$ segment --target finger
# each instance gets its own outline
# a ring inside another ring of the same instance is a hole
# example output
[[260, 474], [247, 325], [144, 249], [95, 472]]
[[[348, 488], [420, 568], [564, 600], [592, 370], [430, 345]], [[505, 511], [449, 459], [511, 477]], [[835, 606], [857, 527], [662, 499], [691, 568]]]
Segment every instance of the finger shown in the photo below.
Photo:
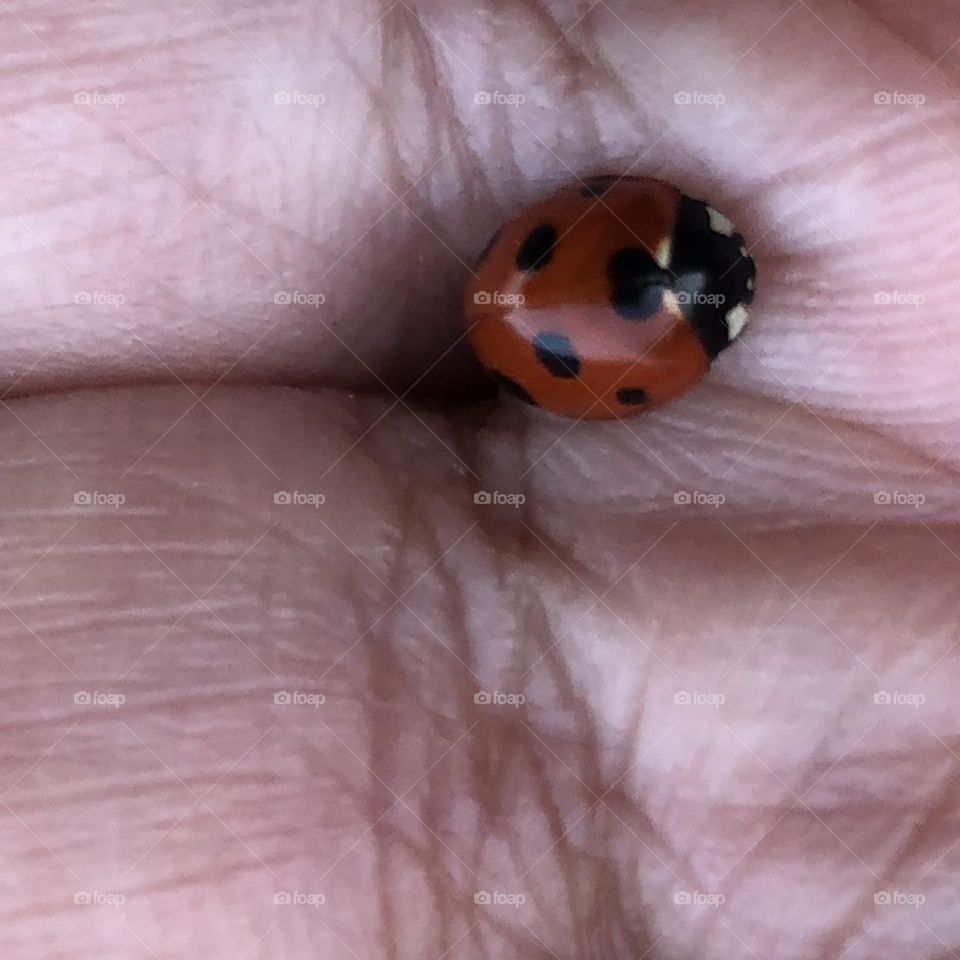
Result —
[[[793, 8], [786, 17], [745, 2], [722, 17], [694, 3], [640, 12], [620, 4], [568, 15], [549, 6], [528, 6], [511, 24], [454, 7], [392, 8], [357, 8], [336, 27], [312, 24], [310, 11], [267, 8], [259, 19], [164, 8], [169, 39], [152, 50], [153, 16], [128, 14], [109, 64], [114, 101], [66, 104], [63, 144], [24, 135], [56, 84], [94, 85], [71, 70], [74, 37], [63, 37], [12, 135], [7, 186], [20, 241], [9, 277], [11, 329], [6, 364], [17, 391], [118, 377], [268, 376], [382, 389], [432, 384], [451, 392], [472, 367], [461, 340], [459, 294], [473, 258], [497, 223], [553, 184], [604, 166], [663, 175], [714, 199], [743, 226], [761, 265], [758, 322], [738, 356], [725, 361], [717, 376], [772, 397], [804, 395], [820, 410], [848, 411], [876, 423], [891, 409], [933, 422], [953, 405], [951, 279], [938, 268], [953, 248], [951, 127], [945, 89], [930, 80], [928, 111], [873, 104], [874, 94], [911, 55], [889, 33], [815, 6]], [[403, 86], [379, 75], [382, 48], [414, 27], [422, 100], [391, 96]], [[225, 71], [180, 89], [172, 64], [195, 28], [206, 32]], [[75, 228], [68, 243], [34, 169], [46, 171], [41, 183], [77, 183], [65, 202]], [[81, 172], [106, 162], [117, 178], [106, 195]], [[570, 75], [592, 94], [569, 105], [555, 78]], [[858, 160], [871, 151], [887, 157], [881, 177], [863, 177]], [[683, 92], [725, 97], [724, 103], [674, 102]], [[808, 51], [826, 47], [824, 70], [806, 70]], [[476, 103], [478, 92], [513, 93], [512, 103]], [[874, 297], [898, 292], [912, 299], [879, 308]], [[300, 51], [304, 34], [317, 38], [326, 55]], [[198, 252], [205, 258], [203, 292], [195, 283]], [[430, 143], [402, 132], [434, 130]], [[566, 115], [573, 137], [554, 119]], [[800, 118], [784, 130], [783, 114]], [[944, 439], [931, 430], [931, 450]]]
[[[189, 957], [214, 940], [240, 953], [258, 938], [298, 957], [339, 939], [359, 955], [443, 953], [462, 938], [503, 957], [584, 956], [596, 942], [624, 942], [638, 955], [658, 940], [670, 952], [749, 957], [783, 935], [772, 905], [824, 892], [825, 906], [797, 912], [792, 955], [810, 955], [825, 941], [855, 956], [874, 956], [877, 942], [955, 942], [946, 879], [956, 868], [951, 829], [950, 744], [956, 735], [954, 639], [943, 618], [956, 578], [945, 545], [960, 554], [951, 528], [824, 524], [814, 530], [625, 520], [621, 495], [604, 511], [572, 510], [558, 483], [541, 482], [525, 504], [476, 503], [472, 468], [487, 485], [517, 452], [516, 437], [403, 415], [374, 427], [385, 406], [281, 391], [223, 393], [189, 409], [180, 391], [139, 391], [17, 403], [4, 425], [6, 489], [16, 492], [17, 511], [9, 514], [2, 620], [15, 652], [3, 711], [20, 732], [3, 762], [6, 842], [18, 870], [5, 954], [19, 960], [51, 946], [84, 957], [122, 941]], [[919, 930], [872, 902], [886, 885], [925, 901]], [[73, 901], [88, 892], [126, 895], [119, 925], [113, 903]], [[325, 694], [324, 704], [274, 702], [275, 692]], [[275, 903], [275, 892], [327, 896], [321, 905]], [[76, 693], [125, 694], [126, 702], [73, 702]], [[101, 839], [104, 798], [114, 805], [111, 845]], [[488, 905], [473, 895], [493, 890], [515, 899]], [[587, 876], [591, 895], [568, 896], [569, 884]], [[245, 924], [228, 922], [243, 903]]]
[[[483, 617], [490, 584], [483, 573], [445, 625], [435, 621], [436, 597], [474, 560], [485, 573], [497, 564], [497, 547], [478, 536], [470, 497], [447, 498], [448, 470], [432, 479], [428, 465], [448, 461], [445, 449], [411, 417], [385, 423], [350, 453], [358, 435], [384, 414], [383, 407], [285, 392], [244, 392], [191, 409], [179, 390], [137, 390], [119, 419], [118, 395], [16, 403], [19, 421], [3, 421], [4, 474], [18, 506], [5, 517], [6, 561], [0, 580], [0, 624], [8, 640], [8, 675], [17, 692], [0, 705], [1, 722], [19, 733], [0, 761], [5, 814], [0, 823], [7, 870], [18, 877], [2, 930], [4, 956], [25, 960], [47, 950], [78, 958], [117, 949], [181, 957], [260, 950], [297, 958], [338, 951], [403, 958], [454, 951], [465, 942], [512, 960], [580, 955], [597, 931], [609, 937], [621, 926], [620, 909], [604, 906], [602, 924], [587, 922], [595, 909], [589, 897], [571, 911], [555, 893], [604, 852], [598, 838], [581, 851], [563, 834], [582, 814], [579, 786], [519, 721], [476, 699], [506, 668], [466, 625]], [[642, 925], [631, 922], [628, 936], [641, 950], [649, 947]], [[112, 808], [109, 843], [102, 837], [105, 804]], [[505, 769], [504, 748], [521, 762], [514, 774]], [[411, 486], [406, 471], [414, 462], [421, 481]], [[230, 922], [239, 902], [245, 920]], [[531, 873], [519, 877], [518, 854]]]

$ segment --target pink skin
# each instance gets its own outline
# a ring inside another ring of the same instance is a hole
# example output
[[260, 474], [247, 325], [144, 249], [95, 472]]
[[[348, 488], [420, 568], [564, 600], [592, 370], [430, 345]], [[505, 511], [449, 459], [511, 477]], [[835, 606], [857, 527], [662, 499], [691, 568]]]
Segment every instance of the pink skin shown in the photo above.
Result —
[[[958, 631], [960, 404], [957, 47], [960, 22], [951, 3], [703, 2], [510, 5], [496, 10], [456, 2], [87, 4], [59, 7], [13, 2], [0, 13], [5, 84], [2, 462], [0, 847], [6, 868], [0, 955], [5, 958], [586, 958], [892, 958], [953, 956], [960, 945]], [[661, 412], [624, 424], [571, 424], [520, 407], [465, 404], [480, 379], [459, 334], [458, 299], [472, 258], [500, 220], [572, 175], [631, 168], [710, 197], [750, 238], [761, 276], [753, 324], [700, 388]], [[474, 505], [477, 490], [525, 495], [524, 507]], [[75, 506], [78, 491], [123, 494], [123, 506]], [[279, 490], [324, 494], [323, 506], [273, 504]], [[521, 106], [473, 104], [479, 90], [524, 94]], [[874, 104], [877, 91], [924, 94], [923, 106]], [[722, 106], [674, 104], [678, 90], [724, 95]], [[325, 295], [322, 306], [274, 304], [281, 290]], [[324, 695], [322, 706], [274, 704], [282, 690]], [[73, 703], [79, 691], [124, 695], [122, 706]], [[478, 690], [525, 696], [524, 705], [474, 703]], [[274, 104], [277, 91], [324, 95], [324, 104]], [[725, 496], [722, 506], [674, 503], [681, 491]], [[281, 891], [324, 896], [324, 904], [275, 904]], [[500, 892], [512, 902], [475, 904], [478, 891]]]

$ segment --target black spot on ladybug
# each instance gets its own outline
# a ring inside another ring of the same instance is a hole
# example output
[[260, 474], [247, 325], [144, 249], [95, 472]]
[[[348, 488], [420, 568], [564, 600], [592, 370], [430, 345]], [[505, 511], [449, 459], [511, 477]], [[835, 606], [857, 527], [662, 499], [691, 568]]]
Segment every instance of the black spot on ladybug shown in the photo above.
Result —
[[617, 398], [620, 403], [627, 406], [638, 406], [646, 404], [649, 399], [644, 390], [636, 388], [624, 388], [617, 391]]
[[503, 231], [502, 225], [490, 238], [477, 258], [474, 267], [475, 270], [479, 269], [487, 259], [492, 250], [499, 240]]
[[554, 377], [569, 379], [577, 377], [580, 373], [581, 363], [570, 340], [561, 334], [553, 333], [539, 333], [533, 342], [537, 358]]
[[616, 288], [611, 295], [611, 303], [619, 315], [625, 319], [633, 321], [643, 321], [651, 319], [660, 312], [665, 288], [661, 286], [638, 286]]
[[620, 316], [631, 321], [644, 321], [656, 316], [662, 307], [663, 295], [670, 285], [668, 275], [645, 249], [637, 247], [619, 249], [609, 257], [607, 264], [607, 275], [610, 287], [610, 302]]
[[527, 390], [515, 381], [507, 377], [498, 371], [494, 371], [492, 375], [497, 384], [505, 393], [530, 405], [537, 406], [536, 402]]
[[623, 285], [657, 276], [661, 271], [652, 256], [645, 249], [637, 247], [627, 247], [618, 250], [610, 256], [607, 265], [607, 273], [610, 283], [614, 286]]
[[683, 195], [678, 206], [674, 231], [671, 269], [675, 276], [673, 286], [682, 312], [695, 331], [709, 357], [713, 360], [730, 342], [725, 315], [740, 303], [750, 304], [752, 296], [747, 287], [747, 280], [755, 277], [756, 269], [752, 259], [741, 255], [744, 239], [738, 232], [729, 237], [712, 230], [707, 203]]
[[543, 224], [532, 230], [521, 244], [516, 257], [516, 264], [518, 269], [525, 272], [533, 272], [541, 270], [549, 263], [552, 258], [558, 238], [557, 230], [551, 224]]

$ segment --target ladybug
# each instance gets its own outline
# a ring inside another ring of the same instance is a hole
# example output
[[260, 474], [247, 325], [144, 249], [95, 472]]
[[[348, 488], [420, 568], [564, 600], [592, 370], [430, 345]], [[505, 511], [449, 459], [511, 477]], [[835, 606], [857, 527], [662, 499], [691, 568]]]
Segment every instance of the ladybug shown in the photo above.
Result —
[[464, 298], [468, 338], [481, 363], [505, 392], [553, 413], [579, 419], [621, 419], [658, 407], [689, 390], [705, 376], [714, 358], [738, 337], [746, 324], [756, 282], [756, 267], [733, 223], [706, 202], [688, 196], [665, 182], [643, 177], [602, 176], [564, 188], [530, 207], [495, 233], [482, 254]]

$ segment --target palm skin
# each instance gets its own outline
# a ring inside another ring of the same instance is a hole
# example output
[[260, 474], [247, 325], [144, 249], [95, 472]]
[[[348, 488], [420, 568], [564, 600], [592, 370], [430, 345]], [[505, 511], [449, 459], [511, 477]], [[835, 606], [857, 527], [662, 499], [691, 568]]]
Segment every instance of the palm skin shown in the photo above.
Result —
[[[8, 878], [4, 957], [160, 956], [849, 957], [951, 956], [960, 938], [950, 881], [957, 868], [957, 500], [956, 165], [956, 24], [947, 5], [742, 4], [456, 5], [178, 5], [77, 17], [11, 7], [0, 43], [18, 81], [5, 158], [4, 565], [0, 589], [7, 685], [0, 790]], [[728, 212], [749, 239], [761, 273], [752, 327], [688, 398], [625, 424], [569, 423], [508, 403], [471, 402], [483, 385], [460, 335], [459, 300], [473, 257], [500, 221], [562, 181], [606, 170], [663, 176]], [[481, 490], [524, 495], [521, 509], [475, 504]], [[123, 494], [122, 506], [75, 504], [78, 491]], [[518, 106], [475, 104], [476, 92], [522, 93]], [[124, 695], [120, 707], [73, 702], [78, 691]], [[675, 103], [678, 91], [724, 95], [720, 106]], [[125, 94], [123, 103], [74, 103], [75, 91]], [[324, 503], [274, 503], [279, 491], [323, 495]], [[874, 102], [882, 92], [924, 95], [924, 104]], [[124, 903], [84, 902], [77, 893], [123, 894]]]

